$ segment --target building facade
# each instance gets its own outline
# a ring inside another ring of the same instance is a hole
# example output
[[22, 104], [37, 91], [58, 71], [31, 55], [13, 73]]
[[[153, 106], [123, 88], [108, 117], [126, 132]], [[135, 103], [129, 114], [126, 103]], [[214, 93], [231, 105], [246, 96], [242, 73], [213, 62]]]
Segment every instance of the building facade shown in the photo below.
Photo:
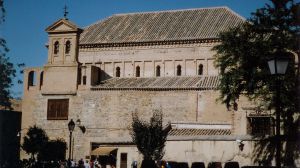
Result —
[[219, 33], [241, 24], [246, 20], [226, 7], [217, 7], [183, 10], [139, 13], [117, 14], [82, 29], [78, 27], [66, 18], [61, 19], [49, 26], [46, 30], [48, 34], [48, 59], [44, 67], [32, 68], [27, 68], [24, 73], [24, 95], [22, 105], [22, 129], [26, 129], [35, 124], [45, 130], [51, 139], [62, 138], [69, 142], [68, 122], [73, 118], [77, 126], [73, 133], [72, 157], [76, 160], [83, 158], [90, 158], [97, 154], [96, 150], [110, 149], [116, 158], [116, 166], [123, 168], [130, 167], [133, 161], [140, 161], [141, 157], [131, 140], [130, 131], [133, 112], [137, 112], [142, 119], [147, 120], [152, 116], [153, 111], [158, 110], [163, 113], [164, 124], [171, 123], [171, 128], [166, 145], [164, 160], [180, 162], [186, 162], [191, 166], [192, 162], [220, 162], [224, 164], [230, 161], [237, 161], [241, 165], [256, 165], [254, 154], [256, 134], [270, 135], [274, 132], [271, 126], [272, 118], [269, 114], [258, 110], [248, 101], [241, 99], [237, 109], [227, 109], [225, 105], [217, 101], [219, 94], [217, 89], [219, 76], [219, 70], [214, 67], [214, 51], [210, 50], [220, 42], [218, 38]]

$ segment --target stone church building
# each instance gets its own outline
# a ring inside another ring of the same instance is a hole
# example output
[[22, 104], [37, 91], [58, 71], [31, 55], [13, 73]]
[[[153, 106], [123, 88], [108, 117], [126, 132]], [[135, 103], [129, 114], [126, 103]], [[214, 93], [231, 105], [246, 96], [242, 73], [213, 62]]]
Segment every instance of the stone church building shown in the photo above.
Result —
[[[69, 137], [68, 122], [72, 119], [76, 124], [72, 139], [71, 157], [75, 160], [92, 158], [96, 155], [102, 155], [101, 151], [112, 152], [116, 156], [116, 168], [130, 168], [133, 161], [141, 162], [142, 158], [132, 141], [130, 133], [133, 112], [137, 112], [142, 119], [147, 120], [152, 116], [153, 111], [158, 110], [162, 112], [165, 126], [170, 123], [171, 127], [165, 149], [164, 161], [188, 162], [189, 166], [194, 162], [203, 162], [207, 166], [209, 162], [219, 162], [223, 165], [230, 161], [239, 162], [240, 166], [257, 164], [255, 156], [255, 135], [273, 135], [272, 118], [268, 112], [263, 113], [257, 110], [245, 100], [240, 100], [238, 109], [227, 109], [225, 105], [217, 101], [219, 94], [217, 89], [219, 77], [219, 71], [214, 66], [214, 53], [211, 49], [220, 42], [218, 38], [219, 33], [243, 23], [245, 19], [227, 7], [216, 7], [182, 10], [120, 14], [113, 15], [86, 27], [80, 28], [66, 18], [60, 19], [47, 28], [48, 38], [48, 59], [44, 66], [35, 68], [26, 68], [24, 75], [24, 95], [22, 105], [22, 130], [27, 129], [35, 124], [44, 129], [51, 139], [62, 138], [69, 144]], [[26, 157], [24, 151], [21, 156]]]

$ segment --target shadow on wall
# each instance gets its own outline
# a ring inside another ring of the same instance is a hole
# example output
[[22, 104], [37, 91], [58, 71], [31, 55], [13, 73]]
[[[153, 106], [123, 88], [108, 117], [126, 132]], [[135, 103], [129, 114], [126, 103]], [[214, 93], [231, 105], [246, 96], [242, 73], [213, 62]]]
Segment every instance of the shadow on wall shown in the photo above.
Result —
[[102, 79], [101, 77], [100, 82], [101, 84], [101, 81], [106, 80], [112, 78], [114, 78], [105, 72], [106, 71], [101, 70], [101, 75]]
[[[91, 70], [91, 85], [94, 86], [101, 84], [102, 81], [112, 78], [112, 76], [111, 76], [104, 71], [102, 70], [98, 67], [92, 67]], [[83, 76], [83, 79], [82, 84], [86, 84], [86, 76]]]
[[[291, 117], [284, 117], [283, 115], [284, 120], [280, 122], [285, 123], [283, 124], [284, 130], [284, 134], [281, 134], [281, 144], [282, 148], [281, 159], [281, 163], [286, 166], [291, 167], [296, 167], [300, 165], [296, 165], [295, 160], [299, 159], [300, 151], [300, 140], [299, 142], [300, 136], [300, 117], [296, 116], [298, 117], [295, 119]], [[258, 137], [263, 139], [262, 140], [255, 142], [253, 159], [256, 164], [263, 166], [271, 166], [271, 163], [274, 158], [275, 160], [276, 150], [276, 146], [277, 140], [274, 134], [273, 136], [266, 138]], [[290, 116], [294, 116], [295, 112], [293, 115]]]
[[95, 86], [101, 84], [102, 81], [112, 78], [112, 77], [100, 68], [95, 66], [91, 66], [90, 72], [90, 76], [91, 77], [87, 76], [87, 70], [86, 66], [81, 66], [78, 68], [78, 72], [77, 83], [79, 85], [87, 85], [89, 80], [91, 85], [91, 86]]

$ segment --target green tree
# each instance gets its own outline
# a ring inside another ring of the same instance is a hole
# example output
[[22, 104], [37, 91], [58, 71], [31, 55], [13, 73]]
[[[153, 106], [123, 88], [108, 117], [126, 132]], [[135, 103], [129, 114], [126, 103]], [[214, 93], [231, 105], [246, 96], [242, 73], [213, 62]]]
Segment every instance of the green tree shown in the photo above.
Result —
[[[13, 63], [9, 61], [9, 57], [6, 55], [9, 50], [6, 44], [6, 40], [1, 35], [0, 37], [0, 107], [3, 107], [7, 109], [11, 109], [11, 104], [10, 99], [12, 98], [10, 89], [13, 85], [13, 78], [15, 78], [17, 72], [15, 67]], [[4, 21], [5, 8], [4, 7], [4, 1], [0, 0], [0, 25], [3, 25]], [[21, 67], [25, 66], [23, 65], [25, 64], [19, 64], [16, 66]], [[20, 79], [18, 82], [21, 83]]]
[[48, 141], [48, 136], [47, 136], [45, 131], [44, 130], [40, 128], [35, 125], [32, 127], [30, 127], [28, 131], [24, 137], [24, 141], [22, 145], [22, 148], [27, 154], [31, 154], [31, 158], [34, 159], [35, 159], [35, 155], [39, 153], [44, 148]]
[[39, 153], [38, 156], [38, 160], [47, 161], [56, 161], [65, 160], [67, 146], [66, 142], [62, 139], [57, 139], [55, 140], [51, 140], [47, 142], [46, 143]]
[[162, 121], [163, 123], [162, 112], [159, 110], [155, 110], [149, 122], [144, 121], [139, 118], [137, 113], [133, 113], [132, 116], [132, 132], [131, 134], [133, 142], [137, 145], [138, 150], [143, 154], [144, 160], [148, 161], [159, 160], [163, 158], [165, 144], [169, 130], [167, 129], [163, 129]]
[[[215, 56], [215, 66], [220, 69], [221, 76], [219, 88], [221, 93], [220, 100], [227, 105], [229, 109], [232, 105], [235, 109], [241, 95], [247, 97], [252, 101], [256, 102], [258, 106], [267, 109], [273, 109], [275, 106], [274, 102], [276, 85], [277, 80], [283, 82], [280, 87], [281, 115], [282, 125], [286, 139], [285, 164], [288, 165], [293, 163], [295, 158], [299, 155], [297, 143], [294, 143], [299, 120], [298, 109], [298, 97], [294, 95], [297, 91], [299, 73], [295, 66], [295, 60], [297, 49], [297, 33], [299, 33], [299, 25], [297, 25], [297, 5], [291, 0], [272, 0], [272, 4], [267, 4], [253, 13], [251, 18], [243, 24], [220, 34], [221, 43], [213, 48], [217, 53]], [[270, 75], [267, 63], [268, 60], [277, 56], [282, 56], [290, 58], [288, 69], [286, 75], [275, 78]], [[271, 160], [274, 155], [274, 136], [269, 139], [262, 141], [257, 149], [257, 158], [261, 157], [265, 160]], [[271, 147], [267, 152], [265, 146]]]
[[[12, 77], [15, 77], [15, 74], [16, 72], [14, 68], [12, 63], [10, 62], [8, 56], [7, 58], [6, 54], [9, 50], [6, 45], [6, 41], [5, 40], [1, 35], [0, 40], [0, 85], [0, 106], [2, 106], [6, 108], [10, 108], [11, 106], [11, 104], [9, 100], [10, 96], [10, 92], [9, 89], [12, 85]], [[4, 19], [4, 15], [5, 11], [4, 4], [3, 0], [0, 0], [0, 16], [0, 25], [3, 25]]]

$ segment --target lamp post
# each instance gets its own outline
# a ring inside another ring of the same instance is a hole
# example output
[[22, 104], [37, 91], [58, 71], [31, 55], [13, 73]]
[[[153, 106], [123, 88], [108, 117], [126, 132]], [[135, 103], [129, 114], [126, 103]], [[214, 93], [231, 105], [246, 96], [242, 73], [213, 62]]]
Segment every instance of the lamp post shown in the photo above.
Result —
[[272, 75], [275, 75], [276, 79], [275, 103], [276, 125], [275, 124], [276, 130], [276, 167], [279, 168], [281, 167], [281, 146], [280, 127], [280, 113], [281, 109], [280, 92], [280, 80], [278, 76], [280, 75], [284, 75], [286, 71], [288, 64], [288, 58], [286, 57], [276, 57], [281, 53], [277, 53], [274, 59], [269, 60], [268, 63], [269, 68]]
[[69, 142], [69, 162], [71, 158], [71, 149], [72, 135], [73, 130], [74, 132], [75, 125], [74, 120], [73, 122], [72, 118], [68, 124], [68, 128], [70, 133], [69, 139], [70, 137]]

